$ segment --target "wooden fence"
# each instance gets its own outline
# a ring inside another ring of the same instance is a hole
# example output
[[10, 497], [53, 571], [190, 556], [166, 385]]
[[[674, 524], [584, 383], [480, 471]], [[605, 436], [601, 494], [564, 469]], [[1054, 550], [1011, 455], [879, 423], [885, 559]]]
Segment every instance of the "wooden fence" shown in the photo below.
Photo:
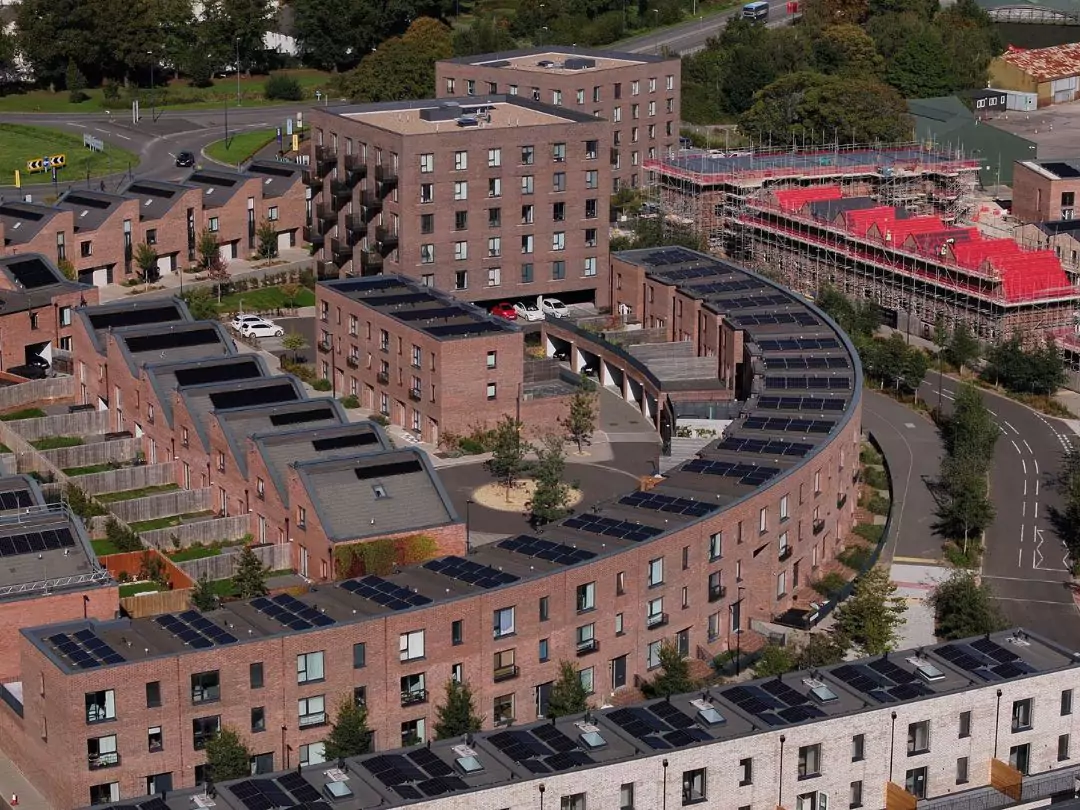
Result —
[[197, 521], [163, 529], [141, 532], [139, 535], [145, 545], [165, 551], [192, 546], [197, 543], [207, 545], [220, 541], [238, 540], [251, 532], [251, 518], [248, 514], [229, 517]]
[[17, 455], [13, 453], [2, 453], [0, 456], [0, 472], [4, 475], [14, 475], [18, 473], [18, 462]]
[[5, 412], [46, 401], [69, 399], [75, 397], [76, 387], [74, 376], [60, 376], [0, 387], [0, 412]]
[[[177, 567], [184, 571], [193, 580], [197, 580], [205, 574], [208, 579], [215, 580], [230, 578], [235, 574], [240, 557], [240, 549], [229, 549], [218, 555], [174, 563]], [[288, 543], [252, 547], [254, 552], [265, 568], [274, 571], [292, 568], [291, 547]]]
[[190, 609], [190, 587], [185, 589], [142, 593], [122, 598], [119, 601], [122, 608], [133, 618], [140, 618], [168, 613], [180, 613]]
[[92, 466], [114, 462], [120, 464], [131, 461], [141, 449], [142, 443], [140, 439], [131, 438], [108, 441], [96, 441], [82, 445], [38, 451], [60, 469]]
[[52, 436], [77, 436], [98, 435], [106, 433], [109, 428], [110, 415], [108, 411], [94, 410], [18, 420], [10, 423], [23, 437], [30, 441]]
[[[78, 477], [73, 481], [89, 495], [135, 490], [151, 486], [158, 486], [176, 483], [175, 478], [176, 469], [173, 463], [127, 467]], [[72, 480], [60, 472], [65, 481]]]
[[212, 509], [212, 490], [207, 488], [188, 490], [180, 490], [134, 499], [110, 503], [107, 507], [112, 514], [129, 524], [165, 517], [208, 511]]

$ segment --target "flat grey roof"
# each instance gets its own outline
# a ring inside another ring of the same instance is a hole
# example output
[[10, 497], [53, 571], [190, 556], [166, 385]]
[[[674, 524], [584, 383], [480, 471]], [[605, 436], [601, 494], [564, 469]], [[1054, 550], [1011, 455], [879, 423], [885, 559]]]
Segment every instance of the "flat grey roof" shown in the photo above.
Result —
[[229, 382], [267, 377], [267, 370], [264, 359], [258, 354], [238, 354], [195, 360], [148, 364], [145, 370], [168, 422], [172, 424], [172, 392], [183, 387], [219, 382]]
[[[442, 62], [452, 64], [496, 66], [511, 68], [519, 60], [528, 58], [564, 60], [568, 57], [601, 60], [613, 60], [629, 63], [661, 63], [678, 57], [623, 52], [612, 50], [586, 48], [574, 46], [554, 45], [451, 58]], [[509, 65], [492, 65], [499, 62], [509, 62]], [[602, 69], [599, 63], [595, 69]], [[579, 72], [588, 72], [587, 68]]]
[[190, 323], [192, 318], [183, 301], [178, 298], [134, 298], [80, 308], [75, 314], [81, 320], [100, 354], [106, 351], [104, 336], [108, 331], [133, 327], [144, 327], [155, 326], [159, 328], [169, 324]]
[[115, 211], [119, 205], [132, 198], [121, 194], [116, 194], [90, 189], [70, 188], [57, 199], [56, 207], [73, 212], [76, 232], [97, 230]]
[[184, 180], [185, 185], [200, 187], [203, 191], [203, 207], [212, 209], [219, 207], [228, 201], [252, 176], [243, 173], [212, 167], [194, 169]]
[[303, 167], [293, 161], [276, 161], [254, 160], [245, 167], [245, 174], [261, 177], [263, 181], [262, 193], [265, 198], [280, 197], [302, 179]]
[[115, 329], [113, 334], [134, 376], [142, 366], [153, 363], [176, 362], [226, 356], [235, 354], [235, 346], [221, 323], [210, 321], [189, 322], [191, 321]]
[[456, 299], [445, 293], [423, 285], [411, 279], [396, 274], [321, 281], [320, 286], [363, 304], [380, 313], [394, 318], [406, 326], [441, 340], [462, 339], [497, 333], [516, 332], [518, 328], [505, 319], [496, 317], [476, 306]]
[[[490, 94], [450, 98], [393, 101], [363, 104], [354, 104], [318, 109], [343, 118], [363, 121], [405, 135], [440, 131], [434, 117], [429, 121], [421, 115], [421, 111], [442, 110], [457, 108], [457, 114], [491, 106], [499, 113], [493, 121], [494, 126], [510, 126], [509, 119], [514, 116], [504, 110], [518, 110], [519, 126], [543, 124], [592, 123], [602, 121], [595, 116], [569, 108], [536, 101], [517, 95], [501, 94]], [[456, 115], [440, 118], [443, 132], [463, 131], [447, 124], [453, 124]], [[422, 119], [432, 125], [428, 126], [417, 123]], [[395, 118], [391, 113], [404, 114]]]
[[140, 221], [146, 221], [158, 219], [170, 210], [186, 191], [196, 188], [188, 184], [146, 179], [136, 179], [129, 183], [123, 188], [122, 193], [128, 196], [133, 196], [140, 199]]
[[178, 389], [187, 409], [191, 416], [205, 448], [209, 449], [206, 427], [206, 415], [212, 412], [217, 413], [224, 411], [278, 403], [294, 402], [307, 399], [304, 390], [298, 381], [290, 375], [275, 375], [277, 376], [191, 386]]
[[4, 225], [3, 234], [5, 243], [22, 244], [31, 241], [52, 218], [59, 212], [58, 208], [41, 204], [18, 201], [0, 202], [0, 222]]
[[9, 287], [0, 288], [0, 313], [9, 314], [47, 306], [52, 297], [61, 293], [93, 290], [93, 286], [68, 280], [59, 270], [51, 259], [40, 253], [21, 253], [12, 255], [0, 257], [0, 271], [8, 282]]

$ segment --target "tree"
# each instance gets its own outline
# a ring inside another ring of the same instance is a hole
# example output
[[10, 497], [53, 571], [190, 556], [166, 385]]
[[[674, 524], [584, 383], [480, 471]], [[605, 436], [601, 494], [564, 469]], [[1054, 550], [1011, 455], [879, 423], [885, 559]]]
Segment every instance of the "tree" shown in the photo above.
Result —
[[222, 782], [251, 776], [251, 753], [236, 731], [228, 727], [222, 727], [207, 743], [205, 748], [207, 768], [215, 781]]
[[213, 589], [205, 571], [196, 581], [189, 595], [189, 600], [192, 608], [202, 611], [210, 611], [218, 608], [218, 598]]
[[476, 18], [469, 26], [456, 29], [453, 34], [453, 48], [454, 56], [459, 57], [513, 50], [519, 46], [509, 30], [509, 22], [504, 18], [489, 15]]
[[324, 741], [324, 755], [327, 761], [357, 756], [368, 753], [371, 747], [371, 732], [367, 724], [367, 710], [352, 697], [347, 695], [339, 702], [334, 720], [327, 737]]
[[899, 629], [904, 621], [904, 614], [907, 608], [905, 601], [896, 594], [897, 586], [890, 581], [887, 569], [879, 565], [865, 572], [856, 582], [852, 596], [836, 609], [836, 632], [858, 648], [863, 655], [870, 656], [882, 654], [892, 649], [897, 641]]
[[250, 545], [243, 545], [233, 578], [233, 582], [238, 596], [243, 599], [249, 599], [261, 596], [265, 596], [268, 592], [266, 581], [268, 572]]
[[506, 490], [506, 497], [509, 501], [511, 490], [526, 468], [525, 455], [532, 447], [526, 442], [522, 441], [521, 432], [524, 426], [522, 422], [508, 415], [502, 418], [493, 432], [491, 447], [491, 458], [484, 464], [489, 472]]
[[203, 229], [199, 234], [197, 239], [196, 248], [199, 259], [199, 267], [204, 270], [209, 270], [213, 262], [220, 257], [219, 242], [216, 234], [208, 229]]
[[973, 384], [967, 383], [960, 386], [956, 394], [951, 415], [942, 427], [941, 431], [946, 453], [954, 457], [964, 456], [970, 463], [976, 463], [983, 472], [989, 467], [999, 433], [990, 413], [983, 401], [981, 392]]
[[349, 0], [294, 0], [292, 6], [300, 55], [306, 64], [328, 71], [340, 71], [356, 65], [360, 54], [370, 53], [379, 43], [378, 9], [374, 3], [356, 3]]
[[823, 285], [815, 295], [815, 304], [827, 313], [850, 337], [872, 337], [880, 325], [880, 315], [877, 306], [871, 301], [854, 301], [830, 285]]
[[278, 235], [273, 223], [267, 219], [263, 219], [257, 229], [256, 234], [258, 241], [258, 254], [259, 258], [267, 262], [277, 257], [278, 250], [277, 237]]
[[566, 432], [567, 439], [577, 445], [579, 455], [583, 452], [583, 444], [591, 444], [591, 438], [596, 428], [598, 416], [598, 402], [594, 384], [587, 377], [582, 377], [578, 387], [571, 399], [567, 416], [560, 420], [560, 424]]
[[569, 661], [561, 661], [559, 667], [559, 676], [552, 686], [550, 691], [546, 717], [551, 718], [584, 713], [587, 708], [587, 701], [588, 695], [581, 681], [580, 675], [573, 663]]
[[304, 334], [300, 332], [287, 332], [282, 339], [282, 346], [284, 350], [292, 353], [294, 362], [300, 362], [299, 353], [308, 347], [308, 341]]
[[948, 579], [938, 584], [932, 593], [929, 600], [935, 615], [935, 634], [939, 639], [954, 640], [977, 636], [1004, 629], [1006, 622], [994, 600], [993, 593], [985, 582], [980, 583], [971, 571], [959, 569], [953, 572]]
[[687, 660], [671, 642], [662, 642], [658, 655], [660, 666], [660, 672], [650, 681], [643, 685], [642, 690], [647, 697], [664, 697], [689, 692], [695, 689], [697, 685], [697, 681], [691, 677]]
[[798, 667], [797, 658], [792, 647], [767, 644], [762, 650], [760, 656], [753, 666], [754, 677], [763, 678], [777, 676], [793, 671]]
[[355, 69], [341, 76], [337, 86], [342, 94], [351, 100], [367, 102], [425, 98], [434, 95], [434, 65], [436, 61], [449, 58], [454, 54], [450, 29], [439, 21], [428, 18], [421, 18], [412, 23], [404, 35], [386, 40], [363, 58]]
[[696, 250], [704, 251], [706, 246], [700, 235], [693, 230], [693, 226], [666, 220], [658, 215], [651, 218], [640, 217], [633, 223], [633, 236], [629, 238], [625, 237], [617, 237], [612, 240], [612, 250], [670, 246], [681, 246]]
[[562, 437], [549, 434], [535, 450], [537, 458], [534, 470], [535, 487], [532, 496], [530, 510], [532, 521], [535, 525], [547, 523], [556, 520], [564, 515], [570, 498], [569, 486], [563, 481], [565, 462]]
[[943, 96], [954, 89], [949, 56], [940, 32], [935, 28], [927, 26], [909, 36], [889, 63], [886, 72], [887, 82], [906, 98], [917, 98]]
[[193, 290], [184, 293], [183, 299], [191, 315], [194, 320], [216, 320], [218, 315], [214, 300], [206, 287], [198, 287]]
[[139, 270], [141, 280], [148, 284], [158, 280], [160, 276], [158, 265], [158, 255], [156, 250], [151, 246], [146, 243], [141, 243], [135, 247], [134, 255], [135, 263]]
[[468, 685], [452, 678], [447, 681], [445, 702], [437, 708], [437, 717], [435, 725], [436, 740], [444, 740], [480, 731], [483, 720], [476, 712], [472, 691]]
[[70, 260], [65, 257], [57, 262], [57, 267], [61, 272], [64, 277], [70, 281], [78, 281], [78, 274], [74, 265]]
[[69, 101], [73, 104], [77, 104], [81, 103], [89, 98], [85, 92], [87, 86], [87, 82], [86, 78], [74, 60], [69, 59], [66, 74], [65, 84], [69, 94]]
[[980, 535], [994, 520], [995, 508], [990, 497], [987, 479], [987, 460], [966, 453], [946, 456], [943, 460], [939, 479], [940, 501], [937, 513], [939, 521], [934, 528], [946, 537], [961, 541], [961, 551], [967, 556], [971, 537]]
[[874, 41], [859, 25], [849, 24], [827, 26], [814, 41], [814, 60], [818, 69], [824, 73], [846, 73], [871, 77], [879, 77], [884, 69], [884, 60], [878, 52]]

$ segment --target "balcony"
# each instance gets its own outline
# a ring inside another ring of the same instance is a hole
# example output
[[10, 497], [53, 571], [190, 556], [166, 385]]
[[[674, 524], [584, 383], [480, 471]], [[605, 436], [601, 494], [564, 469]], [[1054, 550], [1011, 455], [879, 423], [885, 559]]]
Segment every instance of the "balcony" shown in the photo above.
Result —
[[509, 665], [501, 667], [495, 669], [493, 673], [493, 681], [497, 683], [517, 678], [520, 673], [520, 668], [516, 665]]
[[401, 692], [401, 706], [404, 707], [427, 703], [428, 694], [426, 689], [418, 689], [416, 690], [409, 690]]
[[339, 270], [333, 263], [324, 261], [316, 261], [316, 276], [318, 280], [333, 279], [339, 278]]
[[822, 519], [818, 519], [813, 522], [813, 527], [812, 531], [815, 536], [820, 534], [825, 528], [825, 521]]
[[376, 239], [379, 252], [384, 256], [398, 247], [399, 241], [399, 234], [388, 229], [382, 226], [376, 227]]
[[358, 239], [366, 235], [368, 222], [362, 213], [360, 214], [348, 214], [345, 221], [346, 225], [346, 230], [352, 235], [354, 239]]
[[421, 400], [421, 390], [418, 388], [413, 388], [408, 391], [408, 396], [410, 400], [418, 402]]
[[837, 509], [842, 508], [846, 505], [848, 498], [847, 493], [841, 493], [837, 499]]
[[380, 164], [375, 167], [375, 179], [379, 187], [380, 194], [384, 196], [390, 191], [398, 185], [398, 178], [397, 171], [394, 167], [384, 164]]
[[96, 770], [120, 766], [121, 759], [118, 752], [111, 752], [94, 755], [88, 755], [88, 766], [89, 770]]
[[653, 629], [667, 625], [670, 616], [666, 613], [659, 613], [657, 614], [651, 614], [647, 616], [647, 626], [649, 629]]
[[331, 339], [323, 339], [318, 342], [317, 347], [319, 351], [328, 353], [332, 351], [333, 347], [333, 343]]
[[304, 170], [302, 174], [302, 180], [304, 185], [316, 192], [322, 189], [323, 182], [323, 178], [311, 170]]
[[384, 385], [389, 384], [390, 377], [388, 372], [381, 372], [381, 371], [377, 373], [376, 378], [378, 383]]
[[709, 587], [709, 594], [708, 598], [709, 602], [716, 602], [726, 597], [727, 588], [723, 585], [713, 585]]
[[598, 640], [594, 638], [587, 640], [578, 642], [576, 650], [577, 657], [581, 657], [598, 651], [600, 647]]
[[365, 276], [372, 275], [377, 275], [381, 273], [383, 268], [383, 257], [377, 253], [364, 249], [361, 253], [361, 274]]
[[321, 177], [326, 175], [336, 164], [337, 160], [337, 151], [325, 146], [317, 146], [315, 149], [314, 163], [316, 175]]
[[316, 206], [315, 213], [316, 217], [323, 225], [323, 232], [337, 225], [337, 212], [331, 206], [321, 203]]
[[331, 247], [335, 261], [341, 264], [352, 259], [353, 255], [353, 246], [346, 240], [342, 240], [335, 238], [331, 240]]
[[369, 191], [366, 191], [361, 193], [360, 201], [361, 205], [366, 209], [366, 221], [370, 222], [375, 214], [382, 210], [383, 204], [381, 198]]
[[779, 551], [778, 560], [782, 562], [789, 560], [793, 553], [793, 550], [791, 546], [786, 546]]
[[368, 170], [367, 164], [356, 154], [349, 154], [345, 156], [344, 162], [346, 173], [346, 182], [351, 186], [355, 186], [359, 181], [367, 176]]
[[326, 712], [318, 712], [300, 716], [298, 720], [298, 728], [308, 728], [327, 724], [327, 716]]
[[331, 193], [335, 201], [341, 204], [346, 204], [351, 201], [353, 191], [353, 187], [340, 181], [335, 180], [331, 184]]
[[317, 247], [323, 246], [325, 239], [325, 235], [317, 231], [311, 226], [304, 226], [303, 231], [303, 240]]
[[346, 359], [346, 364], [350, 367], [354, 369], [358, 369], [360, 364], [359, 356], [355, 355], [349, 355]]

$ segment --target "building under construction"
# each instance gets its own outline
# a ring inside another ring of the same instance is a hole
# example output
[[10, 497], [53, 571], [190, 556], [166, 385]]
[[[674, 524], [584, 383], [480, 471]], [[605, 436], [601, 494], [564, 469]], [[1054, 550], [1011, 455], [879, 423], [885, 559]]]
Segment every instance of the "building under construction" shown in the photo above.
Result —
[[929, 336], [939, 316], [951, 327], [963, 321], [983, 340], [994, 342], [1018, 333], [1030, 341], [1074, 325], [1079, 290], [1052, 251], [1025, 250], [1012, 239], [985, 238], [976, 227], [964, 224], [972, 215], [979, 161], [915, 146], [876, 149], [855, 147], [787, 152], [759, 151], [725, 155], [704, 152], [645, 163], [651, 198], [669, 222], [691, 223], [713, 249], [762, 271], [809, 297], [827, 283], [855, 298], [875, 301], [882, 309], [886, 322], [910, 333]]

